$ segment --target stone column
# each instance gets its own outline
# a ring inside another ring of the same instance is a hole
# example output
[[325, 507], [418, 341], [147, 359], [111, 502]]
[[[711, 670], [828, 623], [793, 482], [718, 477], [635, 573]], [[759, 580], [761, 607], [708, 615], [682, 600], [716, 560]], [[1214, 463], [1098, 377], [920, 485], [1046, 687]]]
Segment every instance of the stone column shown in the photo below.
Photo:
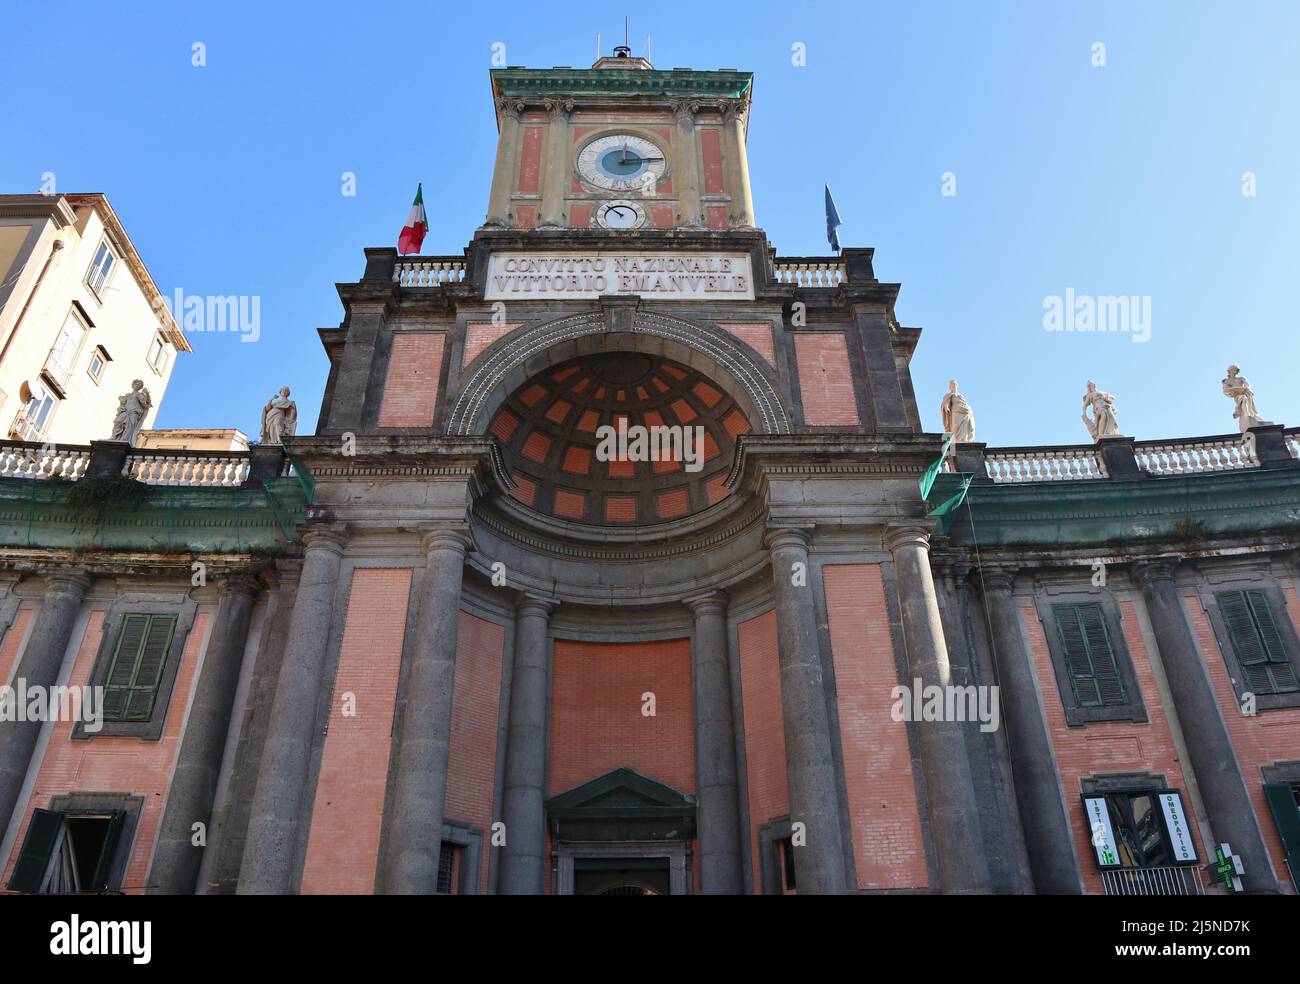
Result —
[[[1247, 892], [1275, 893], [1279, 891], [1246, 786], [1202, 656], [1195, 641], [1175, 579], [1176, 561], [1159, 561], [1136, 565], [1134, 572], [1141, 589], [1188, 753], [1216, 841], [1228, 841], [1244, 865], [1243, 886]], [[1217, 845], [1206, 844], [1207, 852]]]
[[693, 696], [701, 892], [708, 894], [742, 894], [743, 888], [737, 772], [729, 677], [724, 595], [719, 591], [684, 599], [694, 618], [692, 649]]
[[511, 223], [509, 218], [512, 191], [517, 171], [517, 150], [520, 133], [520, 122], [525, 104], [520, 99], [497, 99], [499, 136], [489, 200], [489, 206], [485, 225], [493, 227], [509, 227]]
[[[955, 720], [914, 722], [930, 804], [929, 814], [941, 889], [944, 894], [986, 894], [990, 891], [989, 870], [979, 834], [980, 822], [962, 723]], [[929, 558], [929, 532], [921, 527], [890, 528], [884, 541], [893, 556], [909, 672], [908, 692], [933, 686], [945, 689], [954, 684]]]
[[[15, 688], [51, 687], [57, 684], [59, 675], [86, 592], [93, 580], [83, 572], [67, 570], [45, 574], [45, 590], [22, 656], [15, 670], [11, 684]], [[0, 836], [8, 825], [19, 798], [43, 724], [42, 721], [0, 721]]]
[[1008, 570], [985, 569], [982, 574], [990, 622], [990, 638], [1002, 694], [1003, 722], [1007, 732], [1016, 796], [1035, 889], [1040, 894], [1080, 894], [1082, 882], [1074, 860], [1073, 840], [1064, 805], [1048, 731], [1041, 710], [1030, 654], [1024, 640], [1020, 613], [1013, 595], [1014, 572]]
[[698, 162], [698, 137], [695, 126], [695, 116], [701, 105], [695, 100], [676, 100], [671, 104], [678, 127], [677, 156], [677, 169], [674, 179], [678, 192], [679, 213], [678, 226], [689, 229], [700, 229], [705, 227], [702, 215], [700, 182]]
[[569, 141], [569, 117], [574, 104], [572, 99], [545, 99], [544, 104], [548, 113], [547, 142], [547, 164], [543, 178], [541, 212], [538, 228], [565, 228], [564, 199], [569, 177], [568, 159]]
[[314, 738], [333, 612], [346, 534], [341, 528], [309, 528], [303, 533], [304, 551], [303, 568], [295, 600], [249, 818], [237, 892], [241, 894], [289, 894], [295, 889], [292, 881], [297, 860], [301, 820]]
[[[779, 639], [779, 660], [791, 820], [806, 825], [806, 845], [794, 849], [797, 882], [801, 894], [836, 894], [848, 891], [836, 774], [833, 757], [814, 602], [808, 575], [810, 535], [802, 529], [779, 528], [770, 530], [765, 538], [771, 557]], [[801, 584], [795, 585], [795, 564], [802, 565]]]
[[388, 894], [435, 894], [443, 823], [455, 666], [465, 554], [471, 540], [462, 528], [439, 528], [424, 534], [426, 565], [421, 584], [414, 647], [407, 684], [388, 829], [387, 861], [384, 888]]
[[724, 125], [728, 138], [732, 174], [728, 187], [732, 200], [731, 218], [733, 227], [750, 228], [754, 227], [754, 210], [747, 159], [746, 140], [746, 125], [748, 107], [742, 100], [729, 100], [723, 104]]
[[550, 614], [557, 602], [526, 593], [516, 604], [514, 653], [511, 679], [505, 755], [502, 816], [506, 827], [506, 841], [501, 854], [498, 894], [543, 895], [547, 870], [545, 817], [543, 807], [547, 761], [548, 631]]
[[261, 585], [256, 577], [241, 575], [222, 579], [218, 607], [209, 638], [162, 817], [149, 876], [149, 892], [164, 894], [195, 894], [205, 847], [193, 845], [193, 823], [204, 823], [205, 843], [212, 843], [214, 799], [244, 655], [252, 609]]

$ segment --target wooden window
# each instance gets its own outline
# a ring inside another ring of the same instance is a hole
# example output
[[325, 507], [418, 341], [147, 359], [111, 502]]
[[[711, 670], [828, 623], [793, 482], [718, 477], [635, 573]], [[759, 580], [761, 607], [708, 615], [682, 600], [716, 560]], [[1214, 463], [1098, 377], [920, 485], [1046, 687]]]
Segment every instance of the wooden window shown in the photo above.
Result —
[[1294, 665], [1288, 654], [1265, 592], [1257, 589], [1219, 593], [1216, 597], [1234, 655], [1241, 669], [1244, 690], [1260, 695], [1273, 695], [1300, 692]]
[[176, 614], [126, 614], [123, 620], [104, 685], [103, 710], [104, 721], [134, 722], [150, 720], [154, 707], [177, 622]]
[[1079, 707], [1092, 708], [1126, 705], [1128, 698], [1100, 603], [1052, 605], [1070, 684]]

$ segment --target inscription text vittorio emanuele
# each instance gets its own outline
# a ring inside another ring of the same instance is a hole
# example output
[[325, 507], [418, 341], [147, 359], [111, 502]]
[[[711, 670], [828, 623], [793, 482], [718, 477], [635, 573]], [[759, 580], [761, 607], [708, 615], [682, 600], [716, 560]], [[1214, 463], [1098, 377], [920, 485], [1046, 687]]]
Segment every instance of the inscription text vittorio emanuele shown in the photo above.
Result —
[[490, 258], [485, 299], [571, 299], [592, 298], [607, 294], [633, 294], [661, 299], [753, 299], [753, 288], [749, 255], [745, 254], [671, 254], [661, 253], [535, 254], [497, 253]]

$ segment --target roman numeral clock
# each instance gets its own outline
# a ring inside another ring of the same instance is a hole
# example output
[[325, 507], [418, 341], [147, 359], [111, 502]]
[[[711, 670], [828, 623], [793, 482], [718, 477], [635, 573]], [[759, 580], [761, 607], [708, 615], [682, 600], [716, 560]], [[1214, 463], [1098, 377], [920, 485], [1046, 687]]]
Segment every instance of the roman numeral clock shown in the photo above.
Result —
[[[658, 184], [666, 172], [665, 153], [654, 142], [640, 135], [624, 133], [603, 135], [589, 141], [578, 153], [576, 167], [579, 176], [587, 185], [607, 191], [635, 194], [643, 198], [653, 198]], [[599, 203], [593, 210], [592, 221], [599, 228], [618, 230], [638, 229], [648, 225], [648, 213], [642, 202], [632, 198], [617, 198]]]

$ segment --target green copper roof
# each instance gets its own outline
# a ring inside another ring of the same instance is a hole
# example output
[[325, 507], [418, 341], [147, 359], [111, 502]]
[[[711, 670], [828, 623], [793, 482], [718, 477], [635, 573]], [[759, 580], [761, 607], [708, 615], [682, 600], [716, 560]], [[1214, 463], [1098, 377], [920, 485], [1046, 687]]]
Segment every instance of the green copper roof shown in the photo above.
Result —
[[738, 99], [748, 97], [752, 86], [753, 73], [731, 70], [705, 71], [676, 69], [671, 70], [621, 69], [583, 69], [561, 68], [546, 69], [506, 68], [490, 71], [495, 96], [529, 96], [550, 95], [688, 98]]

